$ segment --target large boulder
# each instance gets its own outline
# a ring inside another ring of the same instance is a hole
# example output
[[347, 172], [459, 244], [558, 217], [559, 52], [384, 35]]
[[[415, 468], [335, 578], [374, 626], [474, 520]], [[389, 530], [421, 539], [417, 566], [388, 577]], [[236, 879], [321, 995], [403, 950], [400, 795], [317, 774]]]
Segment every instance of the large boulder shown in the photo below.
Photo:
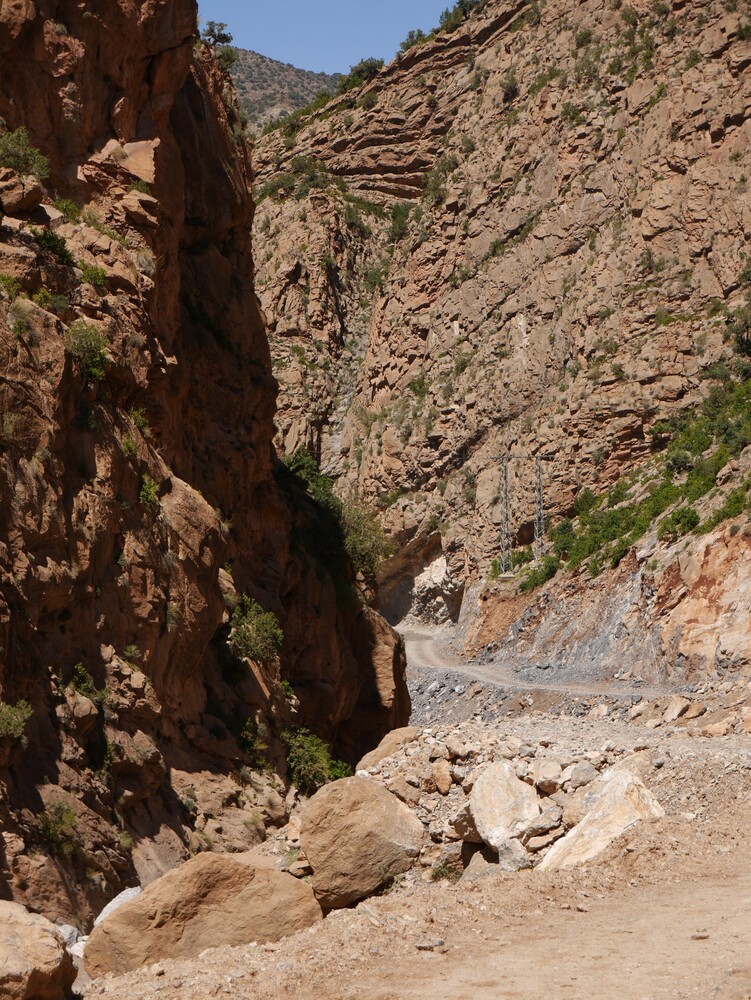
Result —
[[416, 740], [420, 731], [413, 727], [403, 727], [391, 731], [387, 733], [376, 748], [365, 755], [359, 762], [357, 766], [358, 771], [368, 770], [399, 751], [402, 747]]
[[375, 781], [360, 777], [340, 780], [325, 786], [314, 795], [303, 812], [300, 837], [302, 847], [313, 870], [313, 891], [324, 908], [344, 907], [371, 894], [394, 876], [408, 870], [419, 854], [424, 840], [424, 828], [418, 818], [395, 796]]
[[473, 786], [469, 803], [470, 812], [476, 828], [484, 843], [497, 851], [506, 848], [507, 842], [521, 834], [530, 822], [540, 815], [540, 803], [534, 788], [518, 778], [513, 767], [504, 761], [492, 764], [484, 770]]
[[5, 1000], [62, 1000], [69, 996], [76, 974], [72, 959], [66, 950], [62, 933], [44, 917], [30, 913], [22, 906], [12, 902], [0, 901], [0, 996]]
[[603, 776], [600, 786], [592, 796], [590, 808], [579, 824], [553, 846], [539, 865], [540, 869], [555, 869], [568, 868], [587, 862], [603, 851], [613, 840], [639, 821], [664, 817], [664, 811], [654, 797], [635, 774], [626, 770], [616, 770]]
[[151, 884], [136, 898], [121, 907], [93, 930], [85, 949], [85, 966], [92, 979], [110, 972], [119, 974], [164, 959], [194, 957], [206, 948], [278, 941], [321, 920], [322, 913], [309, 885], [287, 874], [239, 863], [226, 855], [200, 854]]
[[30, 211], [36, 208], [41, 202], [43, 195], [43, 189], [39, 181], [33, 177], [22, 177], [8, 168], [0, 168], [0, 206], [6, 214], [13, 215]]

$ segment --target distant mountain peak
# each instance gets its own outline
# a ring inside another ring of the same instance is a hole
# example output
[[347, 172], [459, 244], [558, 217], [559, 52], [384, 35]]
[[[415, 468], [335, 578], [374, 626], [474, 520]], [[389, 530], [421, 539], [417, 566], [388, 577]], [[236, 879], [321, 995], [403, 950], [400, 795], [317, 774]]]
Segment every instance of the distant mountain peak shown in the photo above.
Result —
[[253, 51], [237, 48], [238, 58], [232, 69], [232, 75], [242, 109], [248, 114], [250, 130], [259, 132], [270, 121], [306, 105], [323, 90], [335, 91], [340, 75], [303, 70]]

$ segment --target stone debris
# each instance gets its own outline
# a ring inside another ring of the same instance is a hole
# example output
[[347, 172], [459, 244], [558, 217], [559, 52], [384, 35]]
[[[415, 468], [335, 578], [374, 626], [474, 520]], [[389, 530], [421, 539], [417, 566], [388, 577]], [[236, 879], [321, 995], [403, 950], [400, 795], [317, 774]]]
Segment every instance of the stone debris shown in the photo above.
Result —
[[617, 837], [641, 820], [659, 819], [665, 815], [664, 810], [640, 780], [628, 770], [610, 772], [602, 778], [596, 791], [592, 791], [590, 809], [581, 821], [564, 837], [552, 847], [540, 864], [541, 869], [565, 868], [586, 863], [598, 855]]

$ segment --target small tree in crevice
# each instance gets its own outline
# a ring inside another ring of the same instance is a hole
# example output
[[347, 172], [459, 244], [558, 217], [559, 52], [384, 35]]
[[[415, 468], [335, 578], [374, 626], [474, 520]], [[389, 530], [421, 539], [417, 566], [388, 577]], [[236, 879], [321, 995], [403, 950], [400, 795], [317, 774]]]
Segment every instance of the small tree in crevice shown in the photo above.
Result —
[[231, 651], [241, 659], [248, 658], [265, 665], [274, 664], [283, 643], [283, 632], [275, 615], [271, 612], [266, 612], [255, 600], [244, 594], [231, 616], [232, 633], [228, 641]]

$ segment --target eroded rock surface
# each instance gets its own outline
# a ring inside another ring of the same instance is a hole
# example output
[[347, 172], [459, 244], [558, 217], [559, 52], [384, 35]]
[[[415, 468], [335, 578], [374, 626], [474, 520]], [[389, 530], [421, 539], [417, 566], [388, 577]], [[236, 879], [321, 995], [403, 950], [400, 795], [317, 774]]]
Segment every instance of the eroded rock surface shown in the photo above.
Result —
[[[353, 763], [409, 715], [402, 645], [373, 609], [341, 549], [321, 551], [321, 513], [299, 483], [280, 471], [272, 445], [276, 393], [264, 323], [254, 291], [249, 154], [232, 88], [209, 47], [198, 43], [194, 0], [137, 4], [108, 0], [94, 11], [67, 2], [54, 10], [26, 2], [0, 5], [0, 118], [9, 130], [27, 129], [30, 144], [49, 160], [49, 178], [41, 181], [4, 169], [0, 175], [0, 344], [2, 435], [0, 474], [0, 701], [19, 714], [0, 740], [0, 888], [53, 918], [85, 924], [126, 885], [150, 881], [200, 849], [248, 850], [288, 817], [281, 732], [286, 727], [311, 727]], [[278, 656], [237, 657], [230, 646], [231, 614], [245, 594], [275, 616], [285, 636]]]

